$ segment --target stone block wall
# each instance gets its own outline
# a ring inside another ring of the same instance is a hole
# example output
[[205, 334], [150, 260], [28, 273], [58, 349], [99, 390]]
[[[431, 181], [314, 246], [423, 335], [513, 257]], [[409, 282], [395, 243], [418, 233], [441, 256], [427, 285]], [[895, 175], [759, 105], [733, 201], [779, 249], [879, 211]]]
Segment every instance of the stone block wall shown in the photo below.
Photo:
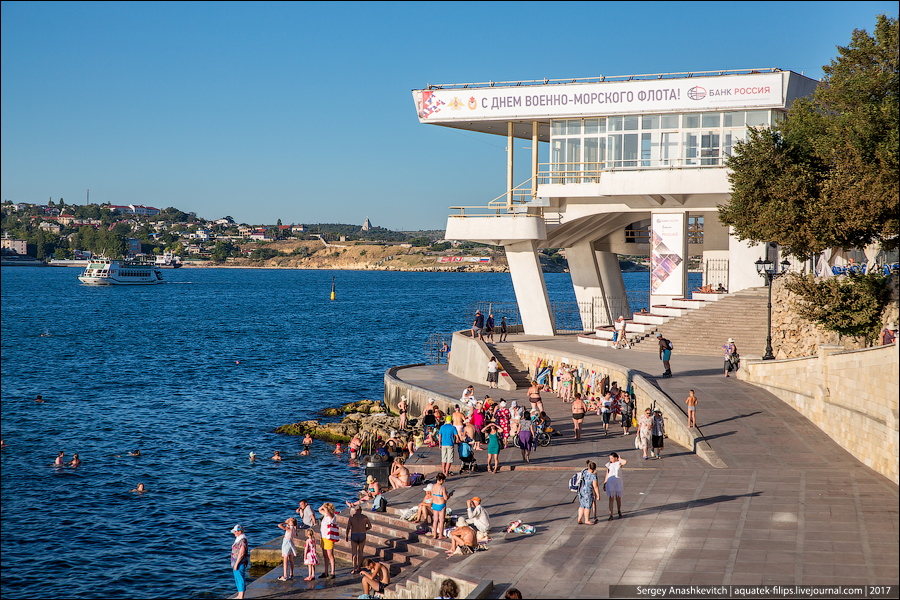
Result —
[[836, 345], [819, 344], [817, 356], [797, 359], [766, 361], [746, 360], [738, 374], [739, 378], [764, 388], [792, 406], [863, 463], [896, 483], [900, 483], [900, 429], [898, 425], [898, 395], [900, 391], [900, 355], [897, 343], [887, 346], [847, 351]]

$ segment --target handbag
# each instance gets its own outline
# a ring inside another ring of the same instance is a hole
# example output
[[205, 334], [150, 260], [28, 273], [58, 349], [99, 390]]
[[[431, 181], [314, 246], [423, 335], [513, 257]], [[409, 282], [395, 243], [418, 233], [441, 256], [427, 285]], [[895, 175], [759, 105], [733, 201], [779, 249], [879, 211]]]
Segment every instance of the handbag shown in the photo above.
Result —
[[640, 435], [636, 433], [635, 438], [635, 449], [641, 449]]

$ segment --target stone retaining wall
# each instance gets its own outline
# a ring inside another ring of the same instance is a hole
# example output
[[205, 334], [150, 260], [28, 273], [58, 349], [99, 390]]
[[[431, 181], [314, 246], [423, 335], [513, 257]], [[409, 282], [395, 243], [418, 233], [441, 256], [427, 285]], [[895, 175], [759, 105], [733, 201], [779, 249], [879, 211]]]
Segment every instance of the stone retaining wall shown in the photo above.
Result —
[[641, 375], [631, 369], [609, 362], [590, 357], [574, 354], [562, 355], [544, 350], [531, 344], [523, 344], [513, 343], [514, 350], [533, 376], [533, 368], [538, 359], [544, 359], [557, 364], [567, 358], [569, 365], [580, 366], [609, 375], [611, 381], [618, 382], [619, 386], [626, 389], [629, 384], [633, 384], [636, 398], [636, 409], [638, 415], [655, 404], [663, 413], [667, 436], [679, 444], [693, 451], [712, 466], [718, 468], [726, 468], [725, 464], [715, 453], [696, 428], [692, 429], [688, 427], [687, 417], [679, 405]]
[[[472, 337], [471, 329], [453, 332], [451, 350], [448, 361], [448, 369], [450, 374], [470, 382], [486, 384], [488, 363], [493, 354], [484, 342]], [[498, 389], [509, 391], [517, 390], [515, 384], [505, 371], [499, 371], [498, 384]]]
[[422, 418], [429, 399], [434, 399], [436, 403], [443, 412], [449, 415], [454, 406], [459, 403], [459, 398], [453, 398], [403, 381], [396, 377], [396, 372], [401, 369], [411, 367], [424, 366], [424, 362], [417, 364], [393, 367], [387, 370], [384, 377], [384, 384], [385, 388], [384, 399], [385, 404], [391, 412], [399, 412], [397, 407], [402, 396], [406, 396], [409, 418]]
[[763, 388], [785, 401], [811, 421], [841, 446], [862, 462], [896, 483], [900, 483], [898, 456], [900, 449], [900, 433], [898, 429], [898, 400], [900, 357], [897, 343], [888, 346], [846, 351], [840, 345], [818, 345], [818, 355], [804, 358], [768, 361], [744, 360], [738, 378]]

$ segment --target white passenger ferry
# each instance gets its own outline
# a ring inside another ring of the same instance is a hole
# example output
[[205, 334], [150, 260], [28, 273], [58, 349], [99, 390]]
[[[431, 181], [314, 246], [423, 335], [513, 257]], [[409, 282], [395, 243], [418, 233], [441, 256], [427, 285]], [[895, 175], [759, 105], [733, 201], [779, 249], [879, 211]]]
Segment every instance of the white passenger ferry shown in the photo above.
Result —
[[157, 266], [151, 263], [129, 260], [122, 260], [103, 257], [92, 258], [79, 280], [83, 283], [89, 285], [150, 285], [163, 283], [161, 271]]

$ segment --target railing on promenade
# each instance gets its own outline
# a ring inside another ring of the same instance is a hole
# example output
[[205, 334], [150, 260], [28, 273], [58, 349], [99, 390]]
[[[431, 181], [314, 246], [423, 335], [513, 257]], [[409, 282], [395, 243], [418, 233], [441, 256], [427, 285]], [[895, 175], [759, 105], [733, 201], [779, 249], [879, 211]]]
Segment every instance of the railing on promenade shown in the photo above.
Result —
[[447, 364], [452, 334], [431, 333], [426, 343], [425, 351], [426, 355], [426, 363], [430, 365]]

